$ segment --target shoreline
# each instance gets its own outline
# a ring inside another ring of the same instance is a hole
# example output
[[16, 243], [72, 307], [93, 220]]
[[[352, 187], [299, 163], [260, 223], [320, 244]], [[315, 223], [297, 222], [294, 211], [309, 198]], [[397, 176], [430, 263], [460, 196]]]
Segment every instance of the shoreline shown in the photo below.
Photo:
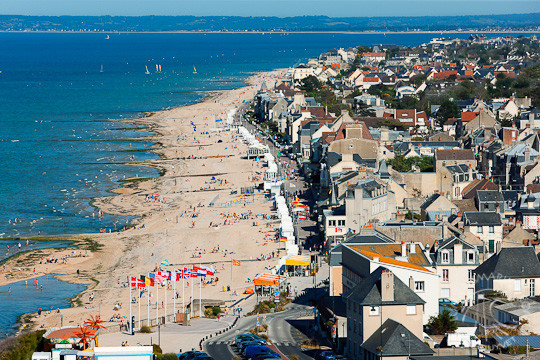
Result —
[[450, 30], [430, 30], [408, 31], [365, 30], [361, 31], [272, 31], [186, 31], [182, 30], [176, 31], [91, 31], [77, 31], [73, 30], [65, 31], [56, 30], [46, 31], [39, 30], [35, 31], [17, 30], [0, 30], [0, 33], [16, 33], [63, 34], [61, 33], [70, 34], [333, 34], [372, 35], [379, 34], [383, 35], [390, 34], [456, 34], [479, 33], [487, 33], [485, 34], [498, 33], [504, 34], [513, 33], [540, 33], [540, 28], [536, 30], [490, 30], [472, 29]]
[[[60, 236], [63, 240], [75, 242], [77, 251], [89, 250], [88, 241], [94, 242], [105, 249], [113, 246], [111, 238], [119, 238], [136, 231], [137, 226], [146, 221], [147, 217], [151, 216], [152, 211], [148, 210], [141, 213], [133, 212], [133, 208], [127, 208], [115, 203], [115, 199], [121, 198], [132, 195], [143, 188], [154, 190], [163, 181], [168, 169], [168, 162], [175, 160], [167, 157], [167, 145], [157, 140], [167, 136], [166, 126], [160, 123], [160, 119], [170, 116], [175, 112], [181, 112], [192, 107], [209, 105], [228, 94], [254, 88], [253, 78], [267, 76], [283, 70], [273, 70], [275, 71], [255, 73], [243, 79], [243, 86], [227, 90], [210, 90], [200, 101], [185, 105], [159, 111], [147, 112], [136, 118], [118, 120], [124, 122], [134, 124], [142, 124], [154, 134], [140, 139], [154, 143], [153, 147], [147, 150], [158, 154], [161, 158], [145, 161], [145, 164], [131, 164], [138, 166], [148, 166], [156, 168], [160, 172], [160, 176], [133, 182], [123, 182], [120, 187], [111, 189], [112, 195], [93, 199], [91, 205], [108, 213], [114, 213], [129, 214], [135, 217], [129, 223], [127, 231], [103, 234], [99, 233], [63, 235], [44, 235], [36, 238], [53, 241]], [[87, 285], [87, 289], [73, 297], [71, 309], [80, 309], [84, 294], [95, 289], [100, 284], [100, 280], [95, 277], [93, 273], [100, 269], [105, 255], [102, 250], [94, 253], [91, 249], [85, 276], [73, 278], [73, 266], [69, 266], [71, 274], [68, 268], [63, 271], [58, 269], [52, 270], [60, 280]], [[40, 324], [32, 313], [27, 313], [20, 316], [23, 321], [18, 331], [34, 328]], [[4, 285], [10, 283], [43, 275], [43, 273], [38, 272], [24, 275], [15, 279], [0, 279], [0, 284]], [[67, 249], [48, 249], [56, 256], [62, 255]], [[188, 172], [182, 174], [187, 180], [191, 177]], [[231, 262], [228, 258], [219, 262]], [[6, 263], [15, 261], [10, 258]], [[218, 263], [210, 260], [209, 263]], [[126, 252], [120, 251], [121, 255]], [[182, 156], [175, 159], [180, 160]], [[180, 124], [184, 126], [190, 124]]]

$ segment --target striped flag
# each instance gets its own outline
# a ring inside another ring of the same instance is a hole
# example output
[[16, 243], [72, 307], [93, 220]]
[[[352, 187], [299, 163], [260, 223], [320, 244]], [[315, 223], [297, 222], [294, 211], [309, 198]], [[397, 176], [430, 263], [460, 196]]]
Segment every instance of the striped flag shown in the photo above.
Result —
[[153, 279], [155, 284], [158, 285], [163, 284], [164, 280], [164, 277], [160, 275], [153, 273], [149, 273], [149, 277]]
[[207, 273], [205, 269], [201, 268], [202, 267], [193, 266], [192, 270], [191, 270], [195, 277], [198, 276], [206, 276]]
[[148, 276], [141, 275], [140, 277], [143, 282], [147, 285], [145, 286], [150, 286], [148, 287], [154, 286], [154, 279], [153, 279]]
[[213, 267], [209, 266], [202, 266], [200, 267], [206, 271], [206, 275], [213, 276], [215, 273], [215, 269]]

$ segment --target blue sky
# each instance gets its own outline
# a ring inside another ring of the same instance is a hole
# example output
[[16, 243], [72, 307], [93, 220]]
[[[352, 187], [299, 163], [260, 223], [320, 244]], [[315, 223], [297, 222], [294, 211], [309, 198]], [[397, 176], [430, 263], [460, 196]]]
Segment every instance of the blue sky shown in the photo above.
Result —
[[480, 15], [540, 12], [540, 0], [473, 0], [469, 1], [425, 0], [275, 0], [115, 0], [0, 0], [0, 14], [43, 15], [130, 15], [134, 16], [145, 15], [219, 15], [228, 16], [232, 15], [245, 16], [275, 16], [324, 15], [336, 17], [343, 16], [375, 16]]

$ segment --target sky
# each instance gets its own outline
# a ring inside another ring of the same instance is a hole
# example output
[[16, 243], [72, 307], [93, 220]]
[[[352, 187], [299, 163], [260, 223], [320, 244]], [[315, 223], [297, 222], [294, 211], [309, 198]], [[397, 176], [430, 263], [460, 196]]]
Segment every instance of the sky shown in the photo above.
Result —
[[362, 17], [381, 16], [431, 16], [508, 14], [540, 12], [540, 0], [473, 0], [469, 1], [427, 0], [267, 0], [102, 0], [0, 0], [0, 14], [5, 15], [121, 15], [130, 16], [153, 15], [236, 16], [276, 16], [280, 17], [310, 15], [324, 15], [334, 17], [358, 16]]

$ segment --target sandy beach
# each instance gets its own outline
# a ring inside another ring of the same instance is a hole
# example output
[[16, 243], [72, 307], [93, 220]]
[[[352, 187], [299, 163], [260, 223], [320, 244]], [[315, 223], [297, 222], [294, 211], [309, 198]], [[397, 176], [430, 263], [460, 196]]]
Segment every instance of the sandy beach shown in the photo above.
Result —
[[[8, 260], [0, 270], [0, 285], [40, 276], [49, 273], [60, 274], [59, 279], [88, 285], [88, 289], [73, 300], [73, 307], [49, 314], [27, 316], [28, 327], [43, 328], [59, 326], [61, 314], [65, 325], [80, 325], [91, 315], [101, 314], [102, 320], [117, 316], [125, 322], [129, 314], [129, 289], [127, 282], [129, 276], [148, 275], [166, 260], [171, 266], [161, 266], [162, 271], [202, 264], [215, 267], [213, 282], [202, 287], [202, 297], [208, 299], [222, 299], [230, 304], [241, 297], [255, 275], [277, 265], [280, 248], [274, 237], [277, 222], [266, 218], [271, 212], [271, 203], [260, 193], [242, 197], [239, 189], [260, 184], [264, 173], [263, 163], [245, 159], [246, 146], [236, 131], [222, 131], [228, 113], [253, 97], [263, 81], [271, 88], [284, 71], [277, 70], [252, 76], [245, 81], [250, 85], [238, 89], [213, 93], [202, 102], [155, 113], [129, 122], [147, 125], [154, 134], [149, 140], [161, 144], [157, 150], [162, 159], [147, 161], [140, 165], [158, 167], [164, 175], [154, 179], [131, 179], [121, 188], [114, 190], [118, 195], [96, 199], [93, 204], [103, 212], [138, 216], [127, 231], [119, 232], [107, 232], [74, 236], [81, 242], [78, 249], [44, 249], [24, 254]], [[182, 299], [181, 281], [177, 283], [178, 298], [171, 289], [168, 293], [167, 314], [173, 314], [173, 300], [177, 310], [190, 301], [192, 279], [186, 279], [185, 295]], [[194, 298], [199, 296], [199, 281], [195, 279]], [[240, 261], [240, 266], [231, 266], [232, 259]], [[160, 303], [165, 300], [160, 287]], [[141, 318], [146, 319], [146, 305], [143, 311]], [[114, 309], [117, 302], [122, 304], [121, 309]], [[155, 317], [154, 306], [149, 315]], [[133, 316], [138, 311], [134, 303]], [[230, 291], [222, 291], [229, 285]]]

